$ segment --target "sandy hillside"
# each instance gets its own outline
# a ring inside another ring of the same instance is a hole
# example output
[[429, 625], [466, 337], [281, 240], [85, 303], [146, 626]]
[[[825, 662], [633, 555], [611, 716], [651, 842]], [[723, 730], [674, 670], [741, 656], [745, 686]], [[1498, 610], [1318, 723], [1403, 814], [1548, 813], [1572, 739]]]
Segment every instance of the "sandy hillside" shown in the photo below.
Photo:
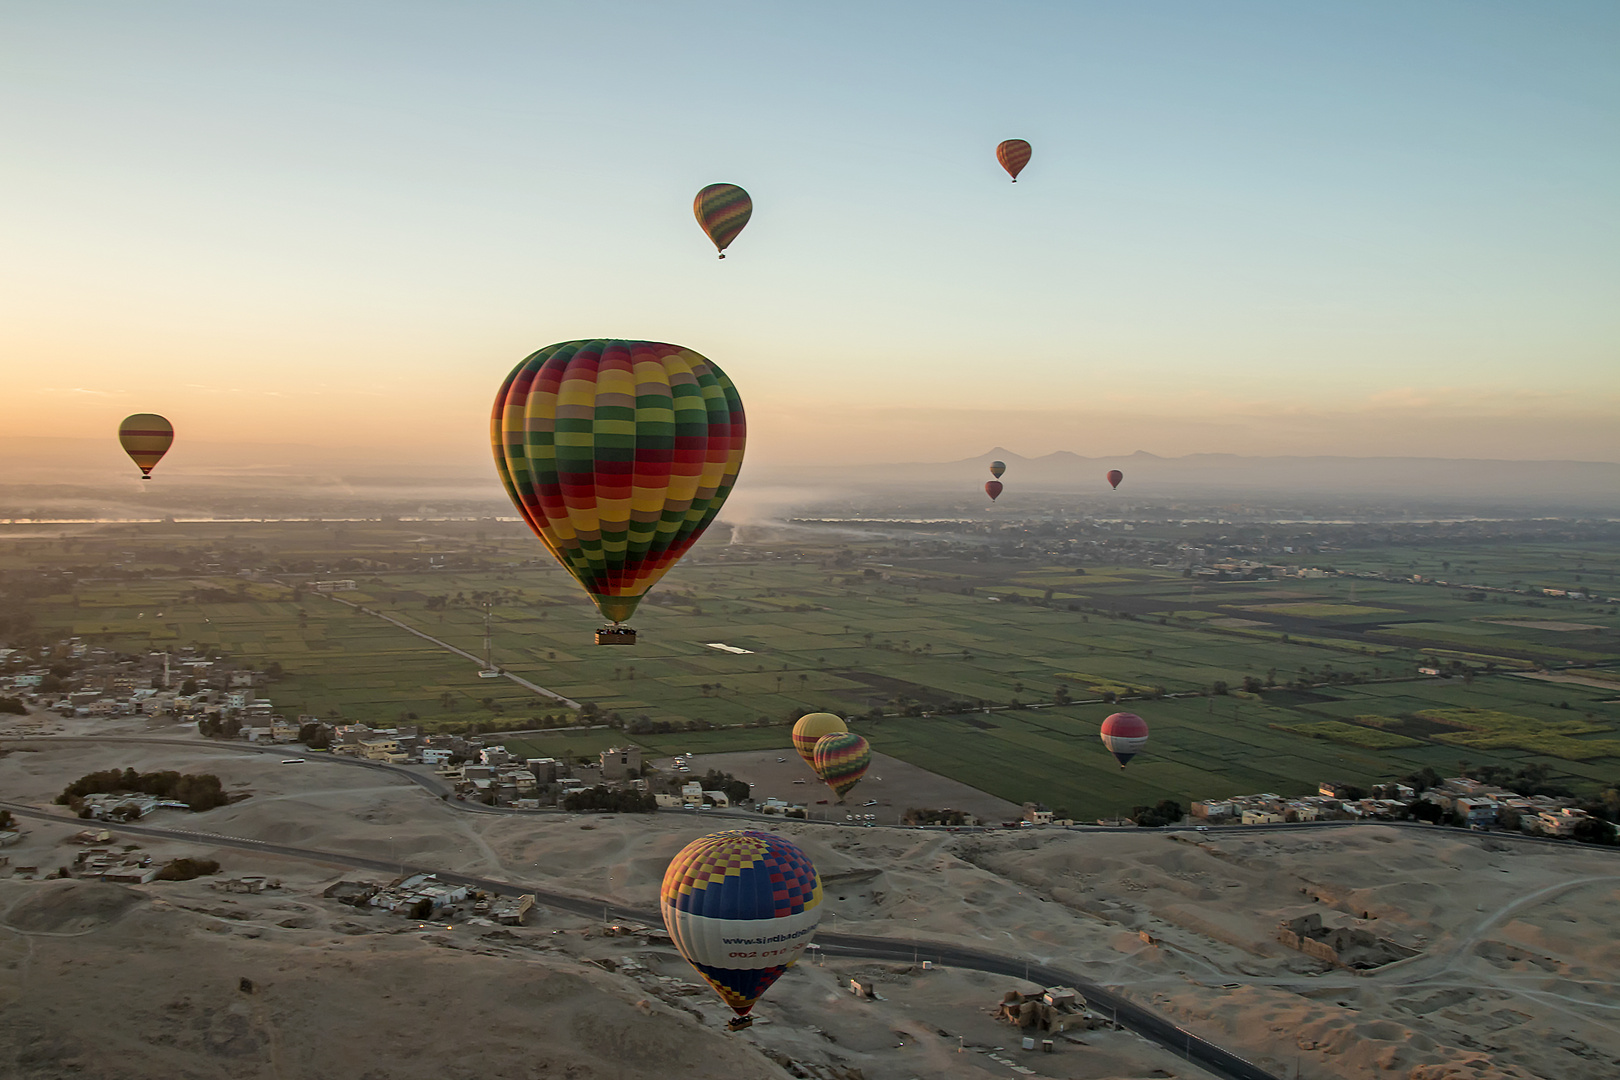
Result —
[[[804, 846], [825, 879], [825, 928], [949, 942], [1060, 965], [1136, 996], [1196, 1032], [1283, 1075], [1425, 1079], [1503, 1077], [1592, 1080], [1620, 1075], [1620, 1018], [1613, 1004], [1620, 961], [1620, 859], [1608, 852], [1533, 844], [1458, 832], [1361, 827], [1304, 832], [1078, 833], [1043, 829], [967, 834], [841, 827], [754, 819]], [[16, 992], [29, 971], [31, 1000], [47, 948], [63, 992], [38, 1014], [43, 1029], [79, 1041], [105, 987], [103, 966], [141, 980], [142, 965], [171, 955], [145, 941], [170, 940], [175, 973], [206, 968], [253, 1024], [269, 994], [232, 998], [238, 975], [299, 988], [295, 997], [346, 1002], [325, 1027], [286, 1002], [249, 1058], [268, 1075], [323, 1075], [265, 1065], [273, 1041], [296, 1029], [304, 1041], [336, 1028], [365, 1031], [370, 1014], [353, 1003], [369, 996], [401, 1047], [416, 1047], [386, 1076], [412, 1076], [418, 1061], [462, 1062], [469, 1051], [439, 1052], [411, 1039], [436, 1025], [450, 1046], [483, 1023], [499, 1055], [522, 1043], [523, 1011], [477, 995], [543, 969], [576, 980], [593, 1016], [644, 1017], [636, 1002], [669, 1009], [670, 1028], [694, 1046], [747, 1047], [759, 1075], [784, 1075], [763, 1050], [807, 1064], [860, 1068], [866, 1078], [1019, 1075], [998, 1057], [1043, 1076], [1193, 1076], [1185, 1064], [1126, 1033], [1090, 1032], [1051, 1055], [1024, 1055], [1013, 1035], [985, 1013], [1012, 981], [978, 974], [875, 966], [886, 1002], [857, 1002], [839, 987], [860, 963], [795, 968], [762, 1002], [754, 1032], [726, 1036], [712, 995], [669, 991], [693, 976], [671, 951], [633, 939], [584, 936], [587, 925], [543, 911], [510, 942], [486, 927], [409, 928], [388, 916], [360, 916], [318, 896], [342, 868], [203, 845], [141, 840], [155, 855], [209, 854], [229, 873], [274, 873], [286, 886], [278, 893], [226, 897], [198, 882], [132, 887], [140, 902], [67, 903], [59, 915], [31, 906], [14, 915], [0, 987]], [[296, 766], [207, 748], [65, 744], [0, 756], [0, 792], [40, 805], [82, 772], [118, 766], [212, 771], [251, 798], [202, 816], [162, 811], [147, 821], [475, 873], [649, 909], [669, 858], [694, 836], [746, 822], [730, 816], [473, 815], [390, 778], [318, 761]], [[1278, 921], [1313, 912], [1391, 941], [1411, 957], [1362, 974], [1333, 968], [1276, 941]], [[591, 1038], [548, 1036], [556, 1046], [526, 1060], [583, 1076], [641, 1076]], [[78, 825], [34, 824], [11, 860], [50, 867], [72, 859], [64, 840]], [[402, 990], [416, 979], [458, 987], [451, 1023], [430, 1019], [443, 991], [412, 998]], [[169, 1045], [177, 1071], [210, 1068], [212, 1050], [197, 1042]], [[46, 883], [10, 882], [3, 908]], [[129, 1029], [121, 1018], [116, 1030], [140, 1041], [146, 1020]], [[72, 919], [103, 920], [89, 933]], [[155, 920], [163, 933], [134, 938]], [[531, 1005], [548, 1018], [563, 1005]]]

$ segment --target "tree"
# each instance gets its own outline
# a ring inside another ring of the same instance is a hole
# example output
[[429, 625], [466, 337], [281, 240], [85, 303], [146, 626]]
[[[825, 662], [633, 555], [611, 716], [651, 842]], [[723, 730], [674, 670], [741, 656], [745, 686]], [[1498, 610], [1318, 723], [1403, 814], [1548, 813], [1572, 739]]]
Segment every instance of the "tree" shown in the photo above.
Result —
[[1176, 800], [1164, 799], [1152, 807], [1140, 806], [1133, 808], [1133, 819], [1140, 827], [1159, 827], [1179, 822], [1183, 815], [1183, 808]]
[[217, 873], [221, 867], [216, 861], [205, 859], [179, 858], [171, 861], [158, 871], [155, 880], [170, 881], [182, 881], [191, 880], [197, 877]]
[[184, 696], [194, 696], [198, 691], [198, 685], [195, 678], [188, 678], [181, 683], [180, 694]]

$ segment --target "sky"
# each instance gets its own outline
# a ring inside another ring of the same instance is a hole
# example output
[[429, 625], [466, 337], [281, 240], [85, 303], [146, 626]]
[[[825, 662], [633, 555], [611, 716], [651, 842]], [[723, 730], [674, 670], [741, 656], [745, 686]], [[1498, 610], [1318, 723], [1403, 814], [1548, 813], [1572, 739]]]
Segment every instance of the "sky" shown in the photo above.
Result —
[[[530, 351], [597, 335], [678, 342], [706, 354], [733, 378], [749, 412], [751, 462], [840, 464], [961, 459], [1000, 445], [1015, 452], [1411, 455], [1620, 461], [1620, 4], [1585, 2], [1352, 2], [652, 3], [32, 2], [0, 0], [0, 370], [8, 435], [110, 439], [124, 414], [160, 411], [192, 445], [288, 443], [416, 461], [487, 463], [487, 411], [502, 377]], [[721, 262], [692, 218], [692, 194], [721, 180], [750, 190], [755, 217]], [[993, 159], [998, 141], [1028, 139], [1034, 158], [1014, 186]]]

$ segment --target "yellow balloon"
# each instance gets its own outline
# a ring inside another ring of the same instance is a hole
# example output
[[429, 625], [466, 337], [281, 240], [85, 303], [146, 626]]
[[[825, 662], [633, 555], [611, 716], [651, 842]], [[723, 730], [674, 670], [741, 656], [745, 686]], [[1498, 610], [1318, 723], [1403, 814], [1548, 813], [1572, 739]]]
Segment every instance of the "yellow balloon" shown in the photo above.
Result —
[[792, 734], [794, 749], [809, 766], [814, 769], [814, 750], [817, 743], [822, 737], [831, 734], [845, 733], [848, 729], [844, 721], [835, 714], [824, 712], [816, 712], [804, 715], [795, 723]]

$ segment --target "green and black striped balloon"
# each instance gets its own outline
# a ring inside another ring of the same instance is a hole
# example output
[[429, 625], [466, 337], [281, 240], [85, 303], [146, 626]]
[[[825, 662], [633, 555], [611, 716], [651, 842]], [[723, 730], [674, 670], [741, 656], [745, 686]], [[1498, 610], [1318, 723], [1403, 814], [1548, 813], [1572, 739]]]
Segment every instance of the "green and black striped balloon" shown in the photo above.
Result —
[[751, 199], [745, 190], [735, 184], [717, 183], [704, 187], [694, 199], [694, 214], [701, 227], [715, 245], [721, 259], [725, 258], [724, 252], [749, 221], [752, 211]]

